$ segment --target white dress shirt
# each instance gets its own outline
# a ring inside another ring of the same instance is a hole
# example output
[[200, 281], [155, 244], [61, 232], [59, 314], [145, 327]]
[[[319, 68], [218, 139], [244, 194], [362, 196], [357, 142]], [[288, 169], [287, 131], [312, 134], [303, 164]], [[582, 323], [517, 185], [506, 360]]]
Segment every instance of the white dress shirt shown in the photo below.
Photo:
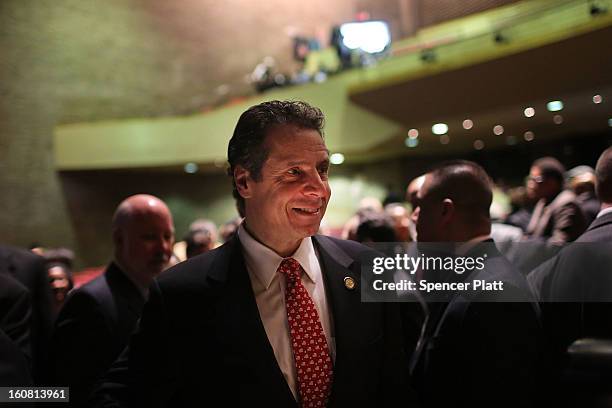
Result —
[[[284, 258], [255, 239], [241, 224], [238, 231], [238, 237], [244, 249], [244, 257], [258, 309], [269, 341], [272, 347], [279, 366], [296, 400], [298, 394], [296, 369], [291, 344], [285, 304], [286, 279], [276, 272]], [[335, 361], [335, 344], [330, 313], [325, 292], [324, 280], [317, 255], [310, 237], [302, 240], [301, 244], [291, 257], [297, 260], [305, 271], [302, 275], [302, 283], [311, 297], [317, 310], [330, 350], [332, 361]]]
[[608, 213], [612, 212], [612, 207], [608, 207], [603, 209], [597, 214], [596, 218], [599, 218], [604, 215]]

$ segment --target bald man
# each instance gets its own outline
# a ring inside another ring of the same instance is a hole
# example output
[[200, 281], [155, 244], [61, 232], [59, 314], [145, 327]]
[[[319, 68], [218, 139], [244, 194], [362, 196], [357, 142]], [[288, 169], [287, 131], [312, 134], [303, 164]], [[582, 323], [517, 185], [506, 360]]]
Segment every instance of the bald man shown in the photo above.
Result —
[[139, 194], [127, 198], [118, 207], [114, 215], [112, 236], [114, 247], [114, 258], [103, 275], [71, 293], [57, 319], [53, 341], [54, 345], [54, 377], [56, 385], [70, 386], [70, 398], [72, 406], [82, 406], [98, 378], [103, 374], [125, 347], [142, 311], [143, 306], [148, 296], [148, 288], [154, 278], [166, 268], [171, 257], [174, 240], [174, 228], [171, 213], [164, 202], [151, 195]]

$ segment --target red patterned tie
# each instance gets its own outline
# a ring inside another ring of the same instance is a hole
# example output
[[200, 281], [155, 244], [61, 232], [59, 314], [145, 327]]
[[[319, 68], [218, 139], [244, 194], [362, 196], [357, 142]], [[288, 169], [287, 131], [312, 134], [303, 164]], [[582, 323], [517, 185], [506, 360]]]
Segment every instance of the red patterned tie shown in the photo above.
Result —
[[296, 368], [299, 393], [301, 400], [302, 408], [319, 407], [325, 407], [331, 390], [331, 386], [333, 370], [332, 363], [326, 338], [314, 303], [301, 281], [301, 277], [303, 270], [299, 262], [292, 258], [285, 258], [277, 270], [286, 277], [286, 291], [285, 295], [287, 315], [289, 325], [291, 341]]

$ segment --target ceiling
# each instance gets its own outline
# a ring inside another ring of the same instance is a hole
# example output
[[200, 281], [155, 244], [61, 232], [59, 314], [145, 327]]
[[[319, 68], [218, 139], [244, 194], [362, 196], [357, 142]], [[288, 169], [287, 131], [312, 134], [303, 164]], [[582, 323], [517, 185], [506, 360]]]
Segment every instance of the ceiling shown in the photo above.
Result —
[[[379, 145], [370, 152], [368, 157], [404, 154], [417, 155], [459, 153], [474, 150], [474, 141], [481, 140], [486, 148], [499, 147], [514, 143], [526, 143], [524, 133], [531, 130], [539, 140], [581, 134], [600, 134], [608, 129], [608, 120], [612, 115], [612, 27], [607, 27], [548, 45], [485, 62], [416, 79], [395, 82], [369, 90], [352, 93], [351, 100], [358, 105], [384, 117], [402, 124], [405, 128], [401, 133]], [[439, 136], [433, 135], [431, 127], [441, 121], [449, 126], [447, 145], [441, 145]], [[407, 148], [404, 144], [409, 129], [418, 129], [418, 147]], [[553, 113], [546, 111], [546, 102], [559, 99], [565, 104], [562, 111]], [[526, 107], [534, 107], [536, 114], [528, 119], [523, 113]], [[463, 129], [462, 122], [468, 118], [475, 124], [471, 130]], [[497, 125], [503, 125], [504, 133], [496, 136], [492, 128]], [[592, 97], [597, 94], [602, 95], [602, 103], [595, 104]], [[555, 114], [562, 115], [562, 123], [557, 124], [552, 121]]]

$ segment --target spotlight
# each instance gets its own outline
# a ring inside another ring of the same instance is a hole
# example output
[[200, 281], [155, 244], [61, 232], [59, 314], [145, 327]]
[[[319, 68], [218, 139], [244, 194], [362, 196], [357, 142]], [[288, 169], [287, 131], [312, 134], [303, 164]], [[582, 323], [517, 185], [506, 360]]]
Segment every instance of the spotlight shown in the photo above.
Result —
[[533, 107], [529, 107], [524, 110], [524, 116], [528, 118], [533, 117], [535, 114], [535, 109]]
[[448, 125], [447, 125], [444, 123], [437, 123], [432, 126], [432, 132], [436, 135], [442, 135], [447, 133], [448, 131]]
[[405, 145], [409, 148], [413, 148], [418, 146], [419, 142], [420, 141], [416, 138], [411, 138], [409, 137], [405, 139]]
[[553, 112], [561, 111], [564, 107], [562, 101], [556, 100], [554, 101], [552, 101], [548, 102], [546, 106], [548, 111]]
[[198, 170], [198, 166], [196, 163], [190, 162], [191, 163], [186, 163], [184, 166], [184, 171], [189, 174], [193, 174], [197, 172]]

